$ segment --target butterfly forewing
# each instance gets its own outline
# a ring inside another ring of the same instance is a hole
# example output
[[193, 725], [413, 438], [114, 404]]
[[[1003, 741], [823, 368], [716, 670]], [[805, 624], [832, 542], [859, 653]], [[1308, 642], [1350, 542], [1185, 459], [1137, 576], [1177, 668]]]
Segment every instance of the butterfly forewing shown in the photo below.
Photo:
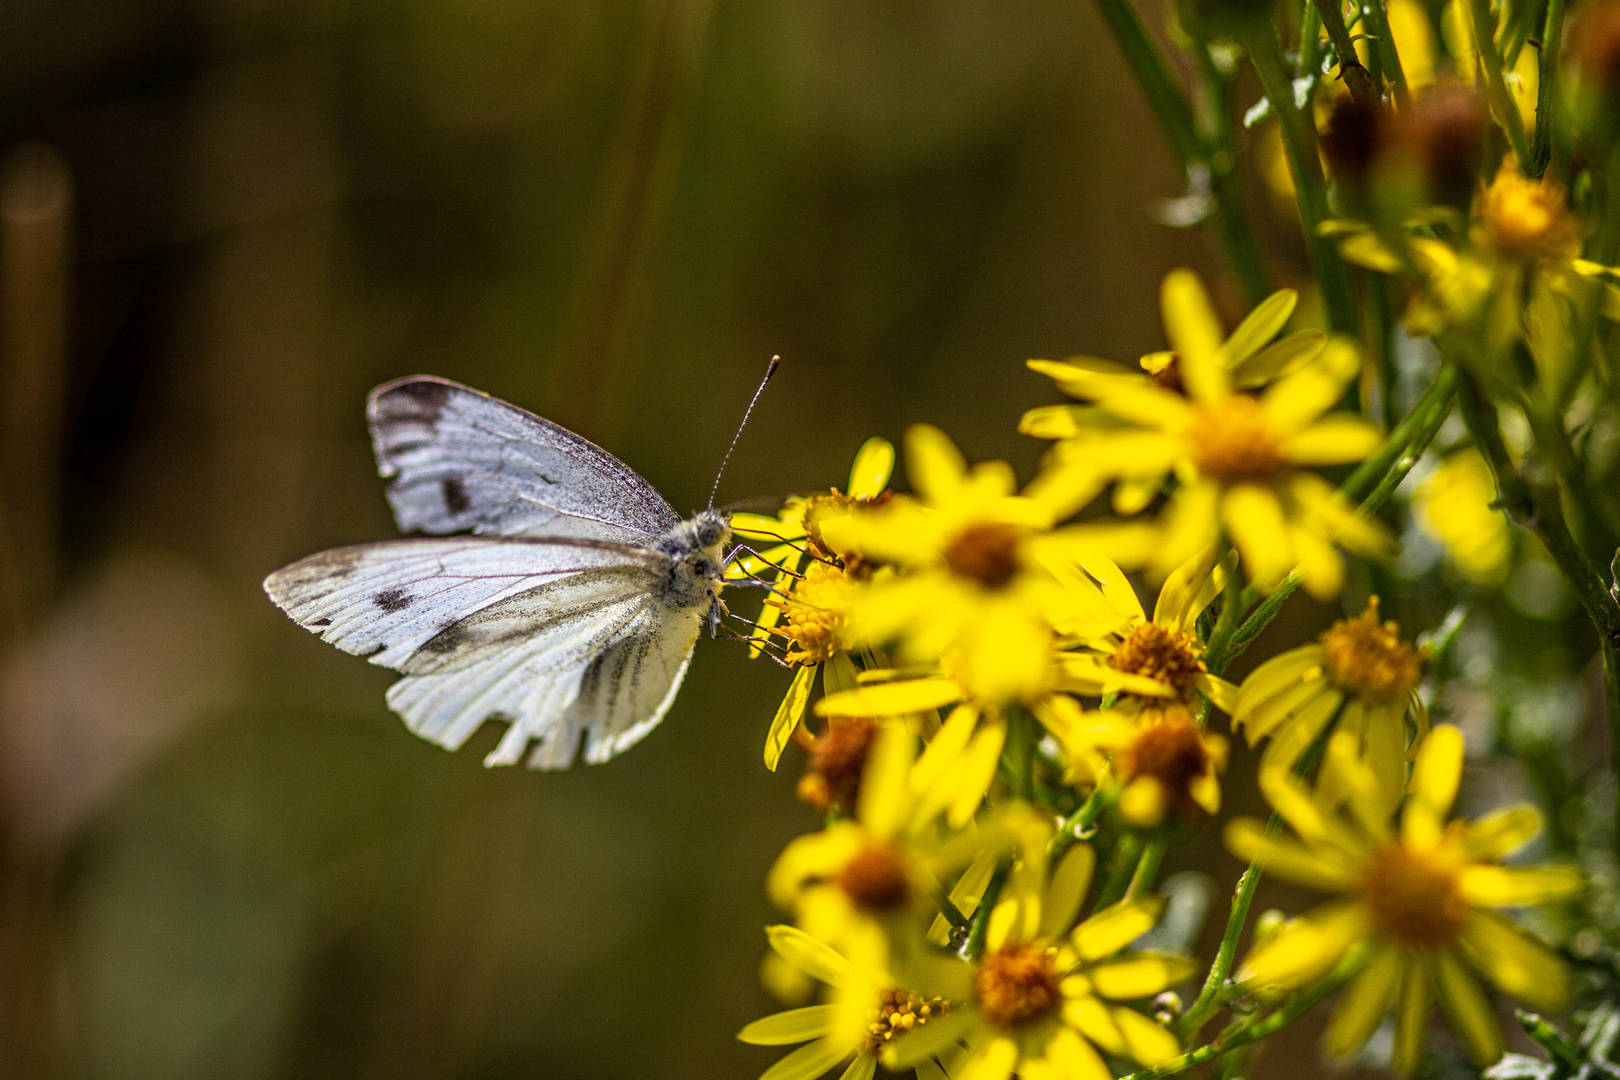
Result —
[[681, 519], [657, 491], [621, 461], [596, 445], [543, 418], [462, 385], [435, 377], [414, 377], [379, 386], [369, 397], [368, 416], [380, 474], [389, 480], [388, 497], [401, 530], [440, 534], [468, 531], [505, 536], [577, 536], [644, 544], [671, 529]]

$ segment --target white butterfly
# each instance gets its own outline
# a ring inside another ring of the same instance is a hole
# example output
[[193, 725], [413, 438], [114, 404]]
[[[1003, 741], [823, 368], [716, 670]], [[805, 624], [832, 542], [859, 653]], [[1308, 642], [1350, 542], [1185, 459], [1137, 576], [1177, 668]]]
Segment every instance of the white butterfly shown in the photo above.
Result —
[[435, 535], [357, 545], [320, 552], [271, 574], [263, 584], [270, 598], [295, 621], [341, 649], [406, 674], [388, 690], [387, 701], [414, 732], [453, 751], [491, 717], [510, 724], [485, 764], [514, 764], [525, 757], [534, 768], [567, 768], [583, 740], [586, 762], [604, 762], [642, 739], [666, 714], [686, 672], [705, 614], [716, 619], [730, 529], [725, 515], [710, 509], [684, 521], [646, 481], [612, 455], [562, 427], [480, 392], [437, 377], [413, 377], [383, 385], [369, 395], [368, 417], [379, 467], [399, 528]]

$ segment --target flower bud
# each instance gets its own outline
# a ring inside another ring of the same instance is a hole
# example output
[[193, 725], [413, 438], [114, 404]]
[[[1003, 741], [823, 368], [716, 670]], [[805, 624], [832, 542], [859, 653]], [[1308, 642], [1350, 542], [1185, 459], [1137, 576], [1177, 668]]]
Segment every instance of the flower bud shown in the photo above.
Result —
[[1465, 203], [1472, 193], [1482, 161], [1484, 144], [1489, 122], [1485, 104], [1474, 91], [1456, 84], [1437, 86], [1404, 119], [1395, 135], [1401, 151], [1410, 156], [1421, 171], [1430, 201], [1454, 204]]
[[1382, 103], [1359, 101], [1346, 91], [1337, 95], [1332, 103], [1326, 125], [1321, 137], [1321, 148], [1334, 178], [1356, 190], [1363, 188], [1382, 141], [1388, 138], [1388, 114]]
[[1591, 98], [1596, 106], [1620, 107], [1620, 3], [1610, 2], [1595, 6], [1581, 18], [1571, 37], [1576, 46], [1574, 61], [1580, 75], [1580, 93]]

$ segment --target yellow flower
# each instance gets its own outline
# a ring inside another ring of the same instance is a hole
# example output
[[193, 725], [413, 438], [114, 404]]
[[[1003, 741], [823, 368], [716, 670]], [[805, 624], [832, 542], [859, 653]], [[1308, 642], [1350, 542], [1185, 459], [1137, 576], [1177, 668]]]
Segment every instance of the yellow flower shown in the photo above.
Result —
[[1469, 579], [1483, 586], [1500, 585], [1508, 573], [1511, 555], [1511, 535], [1505, 515], [1491, 505], [1496, 500], [1496, 483], [1480, 453], [1470, 448], [1446, 457], [1431, 475], [1418, 484], [1412, 504], [1415, 519], [1423, 532], [1442, 546], [1450, 560]]
[[1213, 545], [1178, 567], [1162, 586], [1150, 621], [1125, 577], [1113, 563], [1100, 559], [1089, 562], [1084, 571], [1097, 578], [1102, 596], [1120, 616], [1120, 624], [1086, 641], [1087, 651], [1063, 652], [1058, 657], [1062, 688], [1087, 696], [1123, 695], [1119, 707], [1132, 708], [1155, 703], [1175, 702], [1196, 707], [1200, 693], [1225, 712], [1236, 702], [1237, 687], [1209, 673], [1203, 661], [1204, 648], [1195, 635], [1197, 619], [1224, 587], [1229, 567], [1216, 566]]
[[[971, 964], [937, 963], [930, 973], [955, 1006], [946, 1016], [922, 1029], [895, 1039], [882, 1056], [886, 1067], [903, 1067], [966, 1042], [968, 1053], [953, 1075], [980, 1080], [1005, 1080], [1014, 1074], [1034, 1080], [1109, 1080], [1112, 1075], [1098, 1050], [1150, 1066], [1175, 1058], [1181, 1049], [1175, 1037], [1155, 1020], [1119, 1002], [1149, 998], [1190, 977], [1196, 966], [1183, 957], [1158, 953], [1121, 951], [1157, 922], [1162, 901], [1127, 899], [1075, 925], [1090, 884], [1096, 856], [1086, 844], [1072, 846], [1046, 880], [1044, 842], [1026, 842], [1008, 883], [1008, 892], [992, 911], [982, 952]], [[1041, 823], [1036, 840], [1050, 837], [1050, 824]]]
[[817, 672], [842, 659], [841, 685], [832, 686], [833, 667], [822, 676], [825, 694], [853, 685], [853, 665], [846, 656], [848, 614], [856, 583], [870, 575], [856, 552], [829, 548], [822, 534], [822, 525], [847, 517], [854, 510], [884, 499], [894, 462], [894, 448], [884, 439], [873, 437], [860, 448], [851, 469], [847, 494], [834, 490], [825, 495], [791, 499], [776, 517], [739, 513], [731, 515], [733, 534], [740, 541], [764, 542], [763, 551], [745, 553], [726, 568], [730, 580], [765, 580], [773, 584], [751, 636], [751, 656], [766, 650], [797, 670], [768, 732], [764, 754], [766, 766], [774, 772], [789, 739], [798, 731], [814, 688]]
[[1423, 653], [1401, 638], [1398, 623], [1378, 621], [1378, 597], [1372, 597], [1363, 615], [1338, 621], [1314, 643], [1291, 650], [1260, 664], [1242, 683], [1232, 717], [1233, 732], [1242, 731], [1251, 745], [1270, 737], [1261, 765], [1262, 772], [1289, 773], [1322, 731], [1337, 720], [1338, 730], [1347, 733], [1380, 782], [1385, 802], [1380, 811], [1384, 816], [1393, 811], [1406, 782], [1407, 741], [1406, 716], [1413, 715], [1416, 729], [1412, 752], [1428, 727], [1428, 713], [1417, 690], [1423, 673]]
[[1018, 493], [1011, 468], [1004, 462], [983, 462], [970, 469], [956, 448], [937, 428], [917, 424], [906, 433], [907, 473], [920, 498], [895, 497], [882, 507], [823, 525], [823, 534], [833, 548], [853, 547], [890, 569], [876, 576], [854, 601], [850, 631], [857, 640], [877, 645], [897, 642], [903, 658], [923, 664], [945, 658], [955, 677], [976, 700], [998, 702], [1030, 700], [1049, 687], [1057, 635], [1087, 626], [1094, 617], [1085, 595], [1064, 587], [1045, 564], [1061, 555], [1072, 539], [1048, 532], [1055, 518], [1073, 508], [1050, 488], [1040, 498]]
[[1339, 896], [1284, 927], [1246, 958], [1238, 977], [1258, 987], [1298, 987], [1320, 979], [1354, 948], [1364, 948], [1365, 965], [1342, 991], [1326, 1033], [1327, 1051], [1338, 1057], [1362, 1046], [1387, 1012], [1395, 1013], [1394, 1066], [1410, 1073], [1420, 1056], [1431, 1010], [1436, 997], [1470, 1056], [1483, 1067], [1502, 1057], [1503, 1039], [1493, 1006], [1477, 982], [1475, 971], [1509, 994], [1542, 1011], [1559, 1012], [1569, 1004], [1569, 974], [1559, 958], [1493, 909], [1543, 904], [1574, 896], [1584, 886], [1579, 872], [1569, 867], [1502, 867], [1499, 861], [1539, 832], [1539, 816], [1529, 806], [1514, 806], [1473, 823], [1445, 822], [1458, 788], [1465, 750], [1458, 729], [1442, 725], [1424, 739], [1397, 832], [1383, 814], [1378, 779], [1358, 757], [1354, 736], [1342, 731], [1333, 735], [1316, 794], [1281, 772], [1261, 777], [1266, 794], [1300, 839], [1270, 837], [1263, 823], [1243, 818], [1228, 824], [1227, 846], [1242, 858], [1262, 861], [1270, 873]]
[[1157, 536], [1117, 535], [1106, 526], [1082, 527], [1121, 562], [1142, 565], [1163, 576], [1226, 533], [1239, 550], [1249, 579], [1268, 589], [1298, 566], [1310, 593], [1323, 598], [1339, 591], [1343, 570], [1334, 543], [1367, 555], [1388, 556], [1393, 542], [1379, 524], [1357, 515], [1325, 480], [1301, 467], [1361, 461], [1379, 445], [1380, 433], [1368, 420], [1346, 414], [1325, 415], [1361, 366], [1351, 343], [1334, 338], [1315, 357], [1275, 381], [1258, 397], [1236, 392], [1223, 353], [1223, 333], [1203, 286], [1191, 271], [1179, 270], [1165, 278], [1162, 297], [1165, 322], [1187, 397], [1132, 379], [1099, 377], [1068, 384], [1069, 392], [1093, 401], [1108, 422], [1082, 426], [1050, 463], [1054, 487], [1073, 490], [1091, 482], [1123, 481], [1156, 488], [1170, 473], [1178, 480]]
[[[803, 975], [829, 985], [833, 991], [833, 1001], [775, 1013], [747, 1025], [736, 1037], [746, 1043], [775, 1046], [805, 1043], [762, 1074], [761, 1080], [810, 1080], [853, 1058], [840, 1080], [872, 1080], [880, 1052], [899, 1034], [923, 1028], [950, 1012], [950, 1003], [940, 998], [926, 998], [898, 987], [885, 968], [873, 965], [869, 956], [846, 956], [822, 941], [791, 926], [768, 926], [767, 935], [776, 959]], [[919, 1080], [946, 1080], [946, 1074], [931, 1056], [918, 1060], [914, 1069]]]
[[1550, 178], [1527, 179], [1519, 171], [1515, 160], [1510, 154], [1504, 160], [1493, 182], [1480, 193], [1474, 211], [1476, 241], [1502, 257], [1528, 264], [1543, 262], [1568, 263], [1581, 253], [1581, 232], [1568, 208], [1564, 189]]
[[1187, 823], [1218, 812], [1221, 800], [1219, 777], [1226, 767], [1229, 746], [1222, 736], [1202, 731], [1191, 713], [1183, 705], [1155, 706], [1132, 712], [1114, 709], [1083, 713], [1070, 699], [1054, 697], [1037, 713], [1063, 745], [1070, 764], [1070, 776], [1078, 783], [1095, 786], [1114, 780], [1118, 785], [1116, 805], [1127, 822], [1142, 829], [1156, 827], [1170, 814]]

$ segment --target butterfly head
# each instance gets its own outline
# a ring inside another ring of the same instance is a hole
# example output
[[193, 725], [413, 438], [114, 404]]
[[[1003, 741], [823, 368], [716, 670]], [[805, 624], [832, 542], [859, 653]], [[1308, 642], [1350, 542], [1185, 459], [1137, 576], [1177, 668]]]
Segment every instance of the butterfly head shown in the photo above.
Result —
[[693, 538], [700, 547], [712, 553], [717, 553], [730, 537], [730, 528], [726, 516], [721, 512], [713, 510], [705, 510], [694, 517], [691, 522]]

